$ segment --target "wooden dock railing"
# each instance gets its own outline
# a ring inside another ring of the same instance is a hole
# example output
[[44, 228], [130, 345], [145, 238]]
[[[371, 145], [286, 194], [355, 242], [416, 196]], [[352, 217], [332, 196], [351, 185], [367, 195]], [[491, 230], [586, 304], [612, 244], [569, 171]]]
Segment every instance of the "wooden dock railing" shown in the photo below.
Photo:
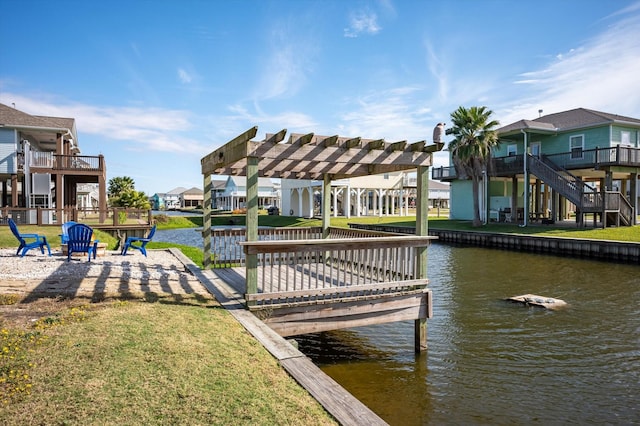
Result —
[[[327, 239], [321, 239], [321, 228], [272, 228], [259, 230], [259, 241], [250, 242], [244, 241], [244, 229], [217, 229], [213, 231], [214, 251], [226, 250], [226, 256], [216, 255], [216, 268], [244, 265], [244, 256], [257, 255], [258, 292], [247, 292], [246, 299], [249, 304], [260, 306], [288, 303], [314, 303], [345, 298], [358, 298], [389, 293], [395, 294], [426, 287], [428, 279], [418, 279], [417, 263], [418, 249], [427, 246], [434, 237], [398, 235], [352, 229], [332, 228]], [[241, 254], [236, 246], [243, 248]]]
[[[245, 266], [245, 255], [241, 243], [246, 240], [246, 232], [245, 228], [222, 227], [224, 228], [213, 228], [211, 233], [212, 239], [212, 249], [213, 255], [212, 268], [225, 268], [241, 266]], [[260, 241], [303, 240], [317, 240], [322, 239], [322, 227], [282, 227], [278, 228], [258, 228], [258, 237]], [[345, 238], [356, 238], [395, 235], [391, 233], [366, 230], [330, 227], [328, 239]]]

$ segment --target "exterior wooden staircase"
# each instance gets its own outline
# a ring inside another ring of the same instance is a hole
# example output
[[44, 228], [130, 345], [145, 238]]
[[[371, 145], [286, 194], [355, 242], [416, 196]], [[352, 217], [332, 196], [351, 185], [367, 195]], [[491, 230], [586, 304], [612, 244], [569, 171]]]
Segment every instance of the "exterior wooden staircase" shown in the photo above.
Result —
[[592, 213], [601, 213], [606, 227], [608, 223], [613, 223], [617, 226], [630, 226], [634, 224], [634, 208], [622, 193], [618, 191], [605, 191], [604, 194], [589, 186], [579, 178], [547, 159], [527, 155], [527, 164], [529, 171], [545, 182], [550, 187], [576, 205], [579, 214]]

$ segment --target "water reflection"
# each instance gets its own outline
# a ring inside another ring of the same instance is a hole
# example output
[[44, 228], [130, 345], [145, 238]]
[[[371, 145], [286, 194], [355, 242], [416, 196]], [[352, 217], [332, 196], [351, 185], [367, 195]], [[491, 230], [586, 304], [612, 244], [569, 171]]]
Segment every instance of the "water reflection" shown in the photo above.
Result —
[[154, 241], [161, 242], [169, 242], [202, 248], [203, 246], [202, 228], [189, 228], [187, 229], [158, 230], [154, 236]]

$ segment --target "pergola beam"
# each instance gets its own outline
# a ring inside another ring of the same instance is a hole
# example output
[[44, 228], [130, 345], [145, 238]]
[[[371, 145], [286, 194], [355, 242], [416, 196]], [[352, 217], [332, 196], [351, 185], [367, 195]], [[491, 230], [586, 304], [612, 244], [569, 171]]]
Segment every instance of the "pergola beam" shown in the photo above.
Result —
[[344, 142], [344, 147], [348, 149], [353, 148], [359, 147], [361, 144], [362, 137], [357, 137], [355, 138], [349, 139]]
[[388, 145], [387, 150], [390, 151], [402, 151], [406, 148], [407, 142], [408, 141], [397, 141], [399, 142], [392, 143]]
[[339, 135], [335, 135], [333, 136], [331, 136], [324, 139], [321, 141], [323, 142], [325, 147], [329, 147], [334, 145], [337, 143]]
[[431, 153], [442, 150], [444, 146], [444, 143], [434, 143], [434, 144], [426, 146], [423, 150], [425, 152]]
[[385, 147], [385, 143], [384, 139], [377, 139], [379, 140], [374, 140], [369, 142], [367, 148], [370, 150], [380, 150], [384, 148]]
[[309, 133], [307, 134], [306, 134], [297, 138], [298, 139], [292, 142], [293, 143], [297, 143], [301, 145], [305, 145], [310, 143], [312, 140], [314, 136], [314, 133]]
[[214, 151], [201, 159], [202, 174], [213, 174], [215, 169], [221, 167], [233, 164], [242, 159], [246, 158], [248, 151], [248, 141], [254, 138], [257, 133], [258, 127], [254, 126], [238, 136], [220, 148]]
[[[260, 176], [266, 176], [265, 171], [271, 169], [270, 175], [274, 177], [282, 177], [284, 172], [289, 171], [313, 173], [330, 173], [338, 176], [353, 177], [371, 174], [370, 169], [364, 165], [373, 165], [376, 170], [380, 170], [381, 173], [414, 169], [418, 166], [432, 166], [432, 153], [403, 148], [404, 142], [399, 142], [386, 145], [384, 149], [368, 150], [369, 144], [362, 148], [345, 148], [353, 143], [338, 144], [327, 147], [323, 144], [307, 143], [303, 145], [284, 143], [275, 143], [279, 138], [271, 139], [265, 142], [250, 142], [251, 146], [250, 155], [260, 159]], [[216, 174], [233, 175], [246, 169], [246, 159], [239, 159], [235, 164], [221, 164], [209, 171]]]
[[426, 141], [424, 140], [422, 141], [421, 141], [410, 144], [410, 150], [413, 152], [418, 152], [423, 151], [426, 144]]

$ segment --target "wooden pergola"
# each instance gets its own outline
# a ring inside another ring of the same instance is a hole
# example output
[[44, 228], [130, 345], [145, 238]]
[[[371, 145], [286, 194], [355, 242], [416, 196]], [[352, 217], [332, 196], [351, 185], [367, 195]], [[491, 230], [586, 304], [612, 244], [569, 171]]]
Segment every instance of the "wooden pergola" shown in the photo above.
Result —
[[[251, 305], [252, 296], [258, 293], [258, 253], [276, 249], [265, 247], [273, 242], [266, 241], [258, 242], [258, 177], [323, 180], [322, 238], [330, 238], [330, 208], [331, 180], [400, 171], [417, 170], [417, 198], [416, 237], [394, 237], [404, 245], [414, 247], [417, 251], [415, 263], [415, 278], [427, 284], [427, 261], [428, 231], [428, 176], [434, 152], [441, 150], [444, 145], [440, 142], [427, 145], [426, 140], [410, 143], [406, 141], [387, 142], [383, 139], [366, 139], [361, 137], [323, 136], [312, 133], [304, 134], [291, 133], [285, 143], [287, 129], [268, 135], [261, 141], [252, 141], [258, 130], [257, 125], [243, 133], [201, 159], [201, 166], [204, 182], [204, 220], [203, 227], [204, 249], [204, 268], [210, 268], [212, 264], [211, 200], [212, 188], [212, 175], [246, 176], [247, 184], [246, 242], [246, 304]], [[416, 319], [416, 349], [426, 346], [426, 315], [423, 311], [422, 318]], [[344, 242], [358, 245], [352, 238]], [[332, 241], [335, 245], [340, 241]]]

